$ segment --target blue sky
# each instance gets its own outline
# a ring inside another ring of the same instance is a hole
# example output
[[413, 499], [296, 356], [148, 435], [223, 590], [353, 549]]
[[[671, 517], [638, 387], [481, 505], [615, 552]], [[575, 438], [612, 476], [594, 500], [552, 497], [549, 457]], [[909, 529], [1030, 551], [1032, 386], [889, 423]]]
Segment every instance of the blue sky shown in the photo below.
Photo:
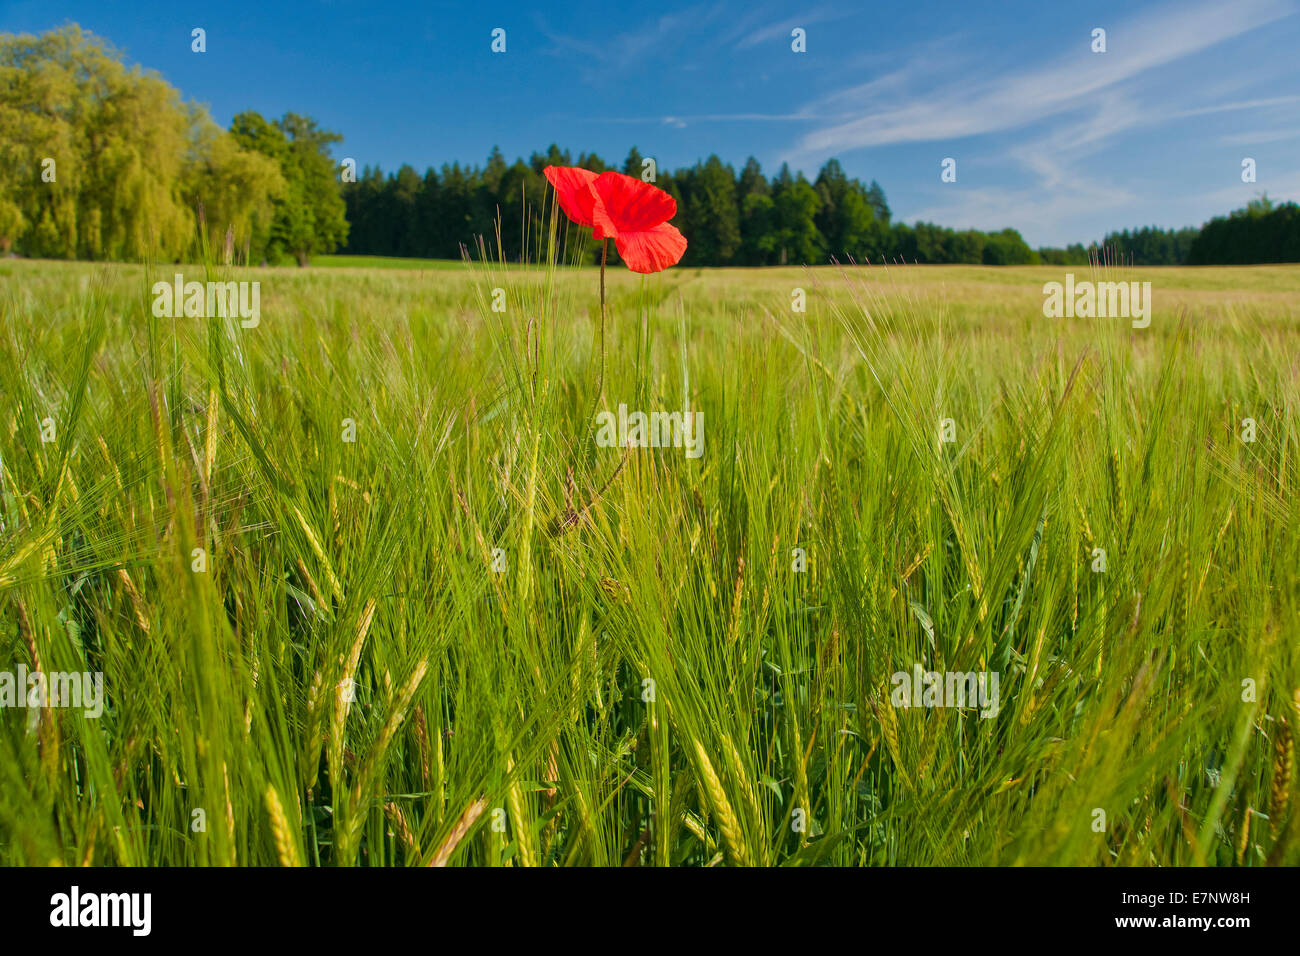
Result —
[[[1263, 193], [1300, 201], [1300, 0], [1178, 0], [1172, 3], [1004, 1], [976, 11], [970, 2], [832, 3], [703, 2], [678, 4], [361, 2], [233, 3], [0, 0], [0, 31], [37, 32], [72, 21], [109, 39], [133, 61], [158, 70], [189, 99], [204, 103], [223, 126], [241, 109], [307, 113], [346, 137], [335, 153], [390, 170], [407, 161], [420, 170], [454, 160], [478, 163], [498, 144], [510, 160], [553, 143], [620, 162], [632, 145], [674, 170], [715, 153], [738, 167], [752, 153], [771, 175], [785, 161], [813, 176], [827, 157], [838, 157], [850, 175], [880, 181], [898, 218], [985, 229], [1017, 227], [1033, 245], [1095, 240], [1114, 227], [1195, 225]], [[190, 52], [190, 30], [207, 30], [207, 53]], [[957, 159], [957, 182], [940, 182], [941, 160]], [[506, 29], [506, 53], [491, 53], [491, 30]], [[1256, 160], [1257, 183], [1241, 183], [1241, 161]], [[805, 29], [807, 53], [791, 51], [791, 29]], [[1106, 29], [1107, 53], [1091, 52], [1091, 32]]]

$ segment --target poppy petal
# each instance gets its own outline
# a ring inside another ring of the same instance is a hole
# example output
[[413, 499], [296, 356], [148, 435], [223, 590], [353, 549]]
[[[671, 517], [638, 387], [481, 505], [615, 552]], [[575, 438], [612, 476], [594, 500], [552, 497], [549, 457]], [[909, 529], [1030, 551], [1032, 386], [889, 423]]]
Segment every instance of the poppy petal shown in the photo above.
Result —
[[671, 195], [655, 186], [632, 177], [610, 170], [596, 177], [592, 187], [600, 199], [610, 219], [610, 224], [616, 231], [609, 233], [615, 236], [623, 232], [641, 232], [649, 230], [665, 222], [676, 214], [677, 208], [675, 200]]
[[569, 218], [580, 226], [594, 227], [596, 223], [592, 212], [598, 199], [592, 189], [592, 183], [597, 178], [595, 173], [578, 167], [548, 166], [544, 170], [544, 174], [554, 188], [561, 207]]
[[593, 199], [592, 216], [594, 224], [593, 231], [595, 239], [613, 238], [617, 239], [620, 233], [619, 227], [614, 221], [601, 196], [596, 191], [594, 181], [590, 188]]
[[620, 233], [616, 240], [617, 251], [629, 270], [639, 273], [653, 273], [661, 271], [679, 262], [687, 247], [687, 241], [677, 228], [667, 223], [662, 223], [651, 229], [642, 231]]

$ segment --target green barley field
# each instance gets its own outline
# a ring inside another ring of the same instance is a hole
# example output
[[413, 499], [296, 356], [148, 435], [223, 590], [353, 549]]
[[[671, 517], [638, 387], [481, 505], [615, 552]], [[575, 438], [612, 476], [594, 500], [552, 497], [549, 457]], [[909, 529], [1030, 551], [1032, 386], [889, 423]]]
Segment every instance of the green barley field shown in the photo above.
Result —
[[[1300, 267], [1111, 270], [1111, 277], [1152, 282], [1153, 320], [1043, 317], [1043, 283], [1063, 279], [1062, 268], [840, 267], [609, 273], [603, 358], [597, 269], [321, 259], [305, 270], [155, 267], [0, 260], [0, 672], [102, 674], [102, 709], [26, 706], [20, 684], [0, 694], [0, 864], [409, 866], [1018, 865], [1293, 865], [1300, 862], [1294, 745], [1300, 722], [1300, 430]], [[180, 271], [187, 278], [260, 282], [260, 323], [154, 316], [152, 283]], [[702, 412], [702, 453], [598, 442], [597, 413]], [[898, 701], [898, 679], [920, 672], [997, 674], [997, 703]]]

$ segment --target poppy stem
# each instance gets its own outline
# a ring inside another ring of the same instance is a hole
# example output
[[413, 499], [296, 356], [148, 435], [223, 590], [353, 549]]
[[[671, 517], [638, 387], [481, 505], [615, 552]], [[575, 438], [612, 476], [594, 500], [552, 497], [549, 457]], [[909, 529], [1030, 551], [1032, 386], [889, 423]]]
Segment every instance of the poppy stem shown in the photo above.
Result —
[[603, 382], [605, 363], [605, 330], [606, 308], [605, 273], [607, 250], [607, 239], [602, 239], [601, 254], [600, 293], [600, 310], [601, 314], [600, 341], [601, 352], [600, 371], [596, 399], [598, 403], [603, 390]]

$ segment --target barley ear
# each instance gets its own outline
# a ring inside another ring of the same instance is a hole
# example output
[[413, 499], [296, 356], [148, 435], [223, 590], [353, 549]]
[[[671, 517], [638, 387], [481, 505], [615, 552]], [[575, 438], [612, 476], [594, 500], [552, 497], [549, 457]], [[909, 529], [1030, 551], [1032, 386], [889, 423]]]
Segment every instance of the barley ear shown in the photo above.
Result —
[[1293, 743], [1288, 722], [1284, 717], [1279, 719], [1277, 731], [1274, 736], [1273, 772], [1272, 777], [1269, 808], [1270, 830], [1275, 836], [1280, 832], [1289, 808], [1293, 757]]
[[297, 867], [302, 866], [297, 847], [289, 822], [275, 788], [268, 785], [265, 797], [278, 857], [282, 866], [289, 867]]
[[457, 847], [487, 807], [487, 798], [479, 798], [468, 806], [457, 821], [449, 834], [439, 846], [433, 855], [428, 865], [430, 867], [445, 867]]
[[742, 866], [750, 865], [749, 859], [742, 841], [737, 819], [723, 789], [721, 782], [713, 768], [702, 745], [696, 740], [695, 747], [703, 784], [718, 821], [725, 843], [736, 863]]

